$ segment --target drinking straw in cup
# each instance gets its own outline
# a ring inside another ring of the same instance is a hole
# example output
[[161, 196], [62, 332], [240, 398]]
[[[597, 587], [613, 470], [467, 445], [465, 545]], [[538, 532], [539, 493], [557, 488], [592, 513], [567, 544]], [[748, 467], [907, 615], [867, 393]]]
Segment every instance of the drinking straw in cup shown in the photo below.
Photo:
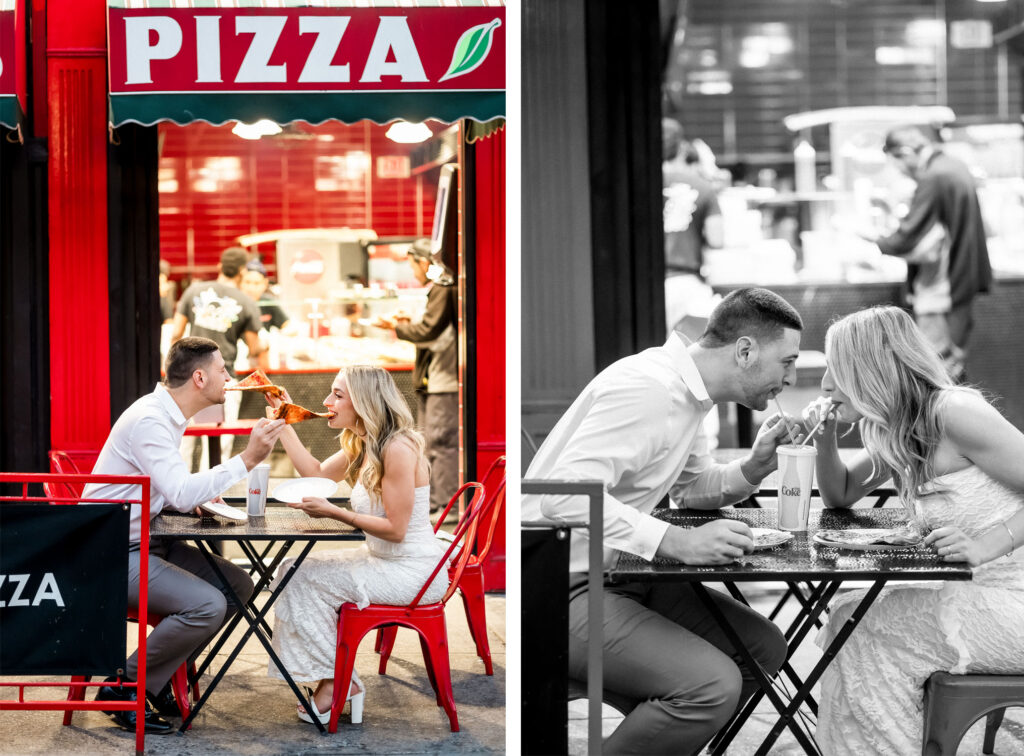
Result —
[[794, 431], [793, 426], [789, 423], [778, 399], [776, 395], [774, 400], [782, 421], [787, 429], [789, 433], [791, 440], [794, 440], [797, 434]]
[[812, 439], [814, 434], [825, 421], [828, 417], [833, 408], [833, 404], [831, 399], [829, 399], [828, 404], [818, 422], [811, 430], [803, 441], [799, 446], [804, 446]]

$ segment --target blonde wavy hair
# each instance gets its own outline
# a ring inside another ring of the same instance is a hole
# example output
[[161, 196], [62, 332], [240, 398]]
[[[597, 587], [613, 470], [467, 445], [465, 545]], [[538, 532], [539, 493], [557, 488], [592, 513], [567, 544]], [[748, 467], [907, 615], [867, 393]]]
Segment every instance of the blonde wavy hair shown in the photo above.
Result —
[[924, 489], [924, 484], [935, 477], [933, 457], [944, 432], [938, 408], [945, 393], [953, 390], [974, 391], [966, 388], [956, 387], [948, 375], [937, 352], [907, 313], [897, 307], [879, 306], [853, 313], [832, 324], [825, 335], [826, 364], [837, 387], [849, 397], [855, 409], [863, 415], [860, 425], [862, 441], [876, 471], [890, 469], [902, 503], [912, 513], [917, 499], [940, 491]]
[[[345, 481], [352, 486], [361, 481], [371, 497], [380, 500], [384, 473], [384, 453], [389, 444], [396, 439], [407, 439], [421, 458], [424, 452], [424, 438], [416, 431], [412, 413], [388, 372], [379, 367], [357, 365], [346, 367], [339, 371], [338, 378], [344, 378], [353, 407], [365, 429], [365, 435], [361, 436], [349, 428], [343, 429], [339, 441], [350, 462], [345, 474]], [[365, 461], [365, 470], [359, 475]]]

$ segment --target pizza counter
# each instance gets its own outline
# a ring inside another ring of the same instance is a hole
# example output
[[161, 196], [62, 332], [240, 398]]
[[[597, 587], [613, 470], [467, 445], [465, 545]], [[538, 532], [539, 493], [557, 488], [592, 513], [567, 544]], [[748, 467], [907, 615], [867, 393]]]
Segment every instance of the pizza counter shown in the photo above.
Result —
[[[265, 373], [273, 383], [286, 389], [293, 402], [315, 412], [324, 412], [323, 402], [339, 369], [338, 367], [317, 367], [297, 370], [269, 370]], [[293, 426], [300, 439], [317, 459], [322, 460], [339, 450], [338, 432], [328, 427], [326, 421], [321, 419], [312, 419]], [[416, 417], [416, 398], [412, 383], [412, 363], [382, 365], [390, 374]], [[255, 392], [243, 392], [239, 414], [239, 419], [264, 417], [268, 405], [263, 395]], [[241, 436], [235, 439], [233, 454], [241, 452], [247, 442], [247, 437]], [[276, 457], [281, 456], [287, 464], [286, 457], [278, 444], [273, 454], [271, 462], [277, 470]]]

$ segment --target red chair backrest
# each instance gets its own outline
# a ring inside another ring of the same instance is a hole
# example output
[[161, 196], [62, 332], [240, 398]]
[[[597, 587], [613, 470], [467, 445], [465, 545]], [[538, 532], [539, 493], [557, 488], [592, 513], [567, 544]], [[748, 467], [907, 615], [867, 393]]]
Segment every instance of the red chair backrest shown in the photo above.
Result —
[[[456, 493], [452, 500], [457, 500], [467, 489], [476, 489], [465, 514], [459, 521], [453, 534], [452, 541], [407, 609], [415, 609], [438, 573], [448, 566], [450, 557], [464, 540], [467, 545], [473, 542], [480, 516], [483, 512], [487, 503], [486, 492], [482, 484], [475, 482], [464, 483]], [[456, 558], [450, 576], [450, 584], [440, 603], [446, 603], [455, 592], [458, 586], [458, 582], [472, 553], [472, 549], [463, 547]]]
[[483, 484], [488, 496], [492, 500], [485, 505], [490, 520], [487, 524], [486, 531], [478, 529], [476, 541], [476, 558], [479, 563], [485, 561], [497, 526], [503, 522], [503, 506], [505, 498], [506, 468], [506, 457], [503, 455], [494, 460], [483, 479]]
[[[500, 473], [501, 479], [500, 494], [503, 502], [504, 496], [505, 464], [506, 456], [500, 456], [490, 466], [482, 482], [486, 492], [490, 493], [492, 497], [496, 495], [499, 487], [496, 483], [497, 473]], [[458, 502], [466, 488], [465, 483], [451, 498], [437, 519], [434, 525], [434, 532], [438, 533], [446, 520], [448, 513]], [[486, 542], [478, 535], [475, 542], [477, 553], [486, 553], [495, 528], [495, 522], [493, 517], [487, 528]], [[466, 516], [468, 509], [460, 516], [460, 520]]]
[[[71, 451], [51, 450], [49, 454], [51, 472], [63, 474], [86, 474], [91, 473], [99, 452], [90, 450]], [[82, 484], [59, 483], [52, 481], [43, 483], [44, 492], [47, 497], [53, 499], [56, 504], [68, 504], [77, 503], [71, 500], [80, 497], [84, 488]]]

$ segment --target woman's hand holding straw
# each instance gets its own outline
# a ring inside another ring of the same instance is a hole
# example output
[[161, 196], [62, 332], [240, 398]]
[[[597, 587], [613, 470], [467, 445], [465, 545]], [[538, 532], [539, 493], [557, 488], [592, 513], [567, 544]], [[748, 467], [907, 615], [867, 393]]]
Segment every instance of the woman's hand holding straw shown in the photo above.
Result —
[[808, 433], [806, 437], [800, 446], [805, 446], [813, 437], [817, 431], [828, 418], [834, 407], [834, 404], [830, 398], [818, 422]]

